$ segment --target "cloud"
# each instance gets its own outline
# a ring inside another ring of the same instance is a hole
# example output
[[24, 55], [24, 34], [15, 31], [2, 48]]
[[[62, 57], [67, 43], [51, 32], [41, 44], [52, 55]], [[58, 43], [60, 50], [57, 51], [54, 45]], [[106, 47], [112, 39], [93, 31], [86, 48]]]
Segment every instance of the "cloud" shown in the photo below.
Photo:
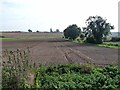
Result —
[[20, 4], [11, 2], [7, 2], [6, 1], [2, 2], [3, 7], [5, 7], [8, 8], [6, 7], [11, 8], [15, 8], [20, 7]]
[[99, 15], [103, 17], [105, 17], [113, 24], [117, 22], [117, 0], [95, 0], [56, 0], [0, 0], [0, 18], [2, 18], [2, 22], [4, 27], [3, 29], [8, 26], [14, 29], [19, 26], [19, 27], [24, 28], [22, 29], [26, 28], [26, 25], [28, 25], [30, 29], [31, 28], [33, 27], [37, 29], [38, 28], [43, 28], [47, 27], [48, 29], [52, 27], [53, 28], [59, 28], [63, 29], [67, 27], [67, 25], [73, 24], [77, 24], [79, 26], [84, 26], [84, 23], [87, 18], [92, 15]]
[[0, 3], [1, 4], [3, 8], [19, 8], [24, 6], [23, 1], [24, 0], [1, 0]]

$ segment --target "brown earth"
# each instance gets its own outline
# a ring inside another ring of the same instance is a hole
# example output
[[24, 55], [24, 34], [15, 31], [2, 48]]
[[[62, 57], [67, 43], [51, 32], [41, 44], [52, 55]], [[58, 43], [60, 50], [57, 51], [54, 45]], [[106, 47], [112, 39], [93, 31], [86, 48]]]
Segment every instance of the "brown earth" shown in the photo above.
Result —
[[72, 63], [80, 63], [78, 64], [90, 63], [98, 65], [118, 64], [118, 49], [113, 49], [101, 47], [96, 46], [92, 45], [88, 45], [78, 44], [65, 40], [61, 38], [49, 38], [45, 39], [40, 39], [22, 40], [4, 41], [2, 41], [2, 51], [6, 50], [4, 49], [12, 50], [16, 50], [17, 48], [25, 50], [28, 46], [29, 47], [31, 56], [31, 59], [34, 60], [37, 65], [40, 63], [41, 64], [47, 65], [51, 64], [55, 64]]

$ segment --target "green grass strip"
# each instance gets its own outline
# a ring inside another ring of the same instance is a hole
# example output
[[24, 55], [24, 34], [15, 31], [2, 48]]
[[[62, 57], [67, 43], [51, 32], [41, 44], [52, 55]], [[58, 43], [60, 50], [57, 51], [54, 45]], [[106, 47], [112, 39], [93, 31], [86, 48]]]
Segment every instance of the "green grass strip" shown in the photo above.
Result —
[[112, 46], [101, 44], [96, 44], [96, 45], [101, 47], [112, 48], [116, 49], [120, 48], [120, 46]]
[[16, 38], [0, 38], [0, 40], [16, 40]]

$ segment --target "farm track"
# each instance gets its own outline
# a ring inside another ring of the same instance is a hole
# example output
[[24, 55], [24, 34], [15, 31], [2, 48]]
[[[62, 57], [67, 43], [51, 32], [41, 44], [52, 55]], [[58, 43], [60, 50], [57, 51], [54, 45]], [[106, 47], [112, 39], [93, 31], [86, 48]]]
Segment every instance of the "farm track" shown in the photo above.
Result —
[[[66, 59], [66, 61], [67, 59], [69, 63], [78, 63], [82, 64], [85, 63], [94, 64], [94, 60], [87, 56], [81, 52], [77, 50], [73, 49], [69, 47], [67, 47], [66, 46], [62, 44], [61, 46], [64, 47], [66, 47], [66, 48], [55, 47], [58, 48], [61, 52], [62, 53], [63, 53]], [[58, 43], [59, 45], [61, 44], [59, 43]]]

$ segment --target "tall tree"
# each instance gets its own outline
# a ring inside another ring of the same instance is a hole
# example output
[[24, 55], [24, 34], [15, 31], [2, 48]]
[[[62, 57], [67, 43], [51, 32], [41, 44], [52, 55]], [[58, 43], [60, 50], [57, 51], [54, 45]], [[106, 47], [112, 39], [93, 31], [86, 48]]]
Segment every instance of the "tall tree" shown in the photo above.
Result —
[[84, 28], [85, 36], [87, 37], [86, 40], [87, 42], [101, 44], [99, 43], [103, 43], [103, 37], [105, 37], [110, 34], [111, 34], [110, 30], [115, 28], [113, 27], [115, 26], [111, 26], [111, 24], [106, 22], [107, 20], [108, 19], [104, 19], [100, 16], [91, 16], [86, 20], [86, 24], [87, 26], [85, 30]]

